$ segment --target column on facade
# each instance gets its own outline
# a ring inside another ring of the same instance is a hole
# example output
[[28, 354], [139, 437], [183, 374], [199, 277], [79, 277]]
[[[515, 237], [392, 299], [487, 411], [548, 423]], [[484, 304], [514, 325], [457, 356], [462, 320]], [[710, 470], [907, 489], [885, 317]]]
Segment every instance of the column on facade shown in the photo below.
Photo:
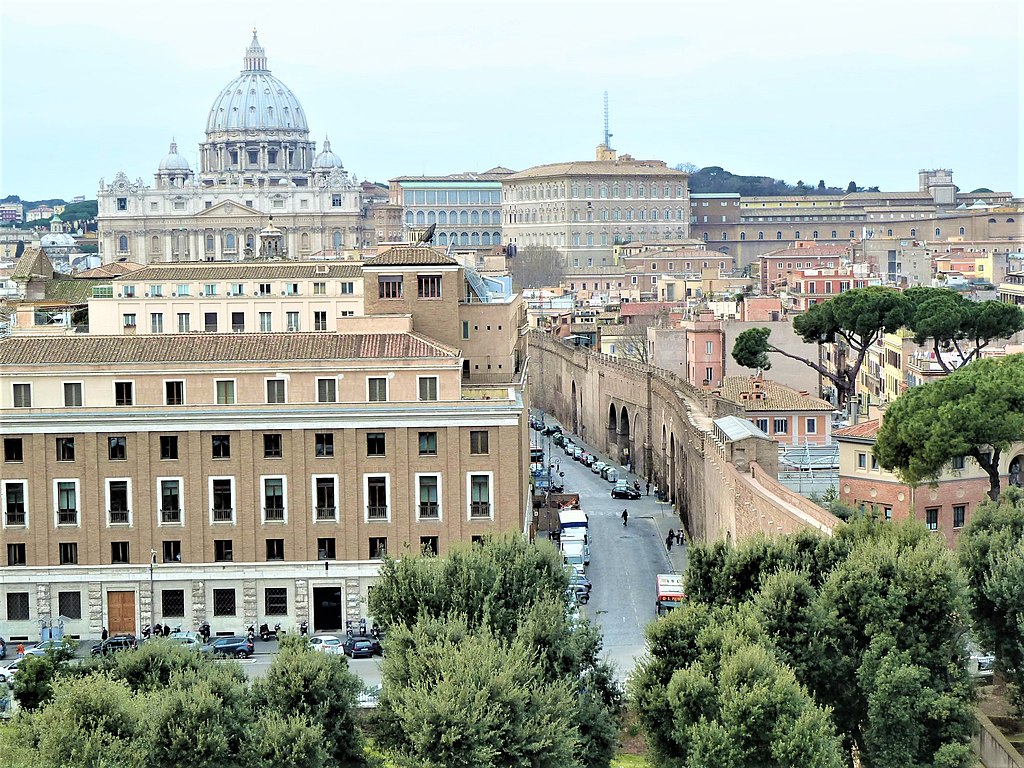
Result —
[[215, 253], [214, 258], [219, 262], [222, 258], [222, 242], [223, 230], [218, 228], [214, 230], [214, 235]]
[[163, 259], [165, 262], [169, 262], [173, 260], [173, 232], [165, 230], [163, 238]]

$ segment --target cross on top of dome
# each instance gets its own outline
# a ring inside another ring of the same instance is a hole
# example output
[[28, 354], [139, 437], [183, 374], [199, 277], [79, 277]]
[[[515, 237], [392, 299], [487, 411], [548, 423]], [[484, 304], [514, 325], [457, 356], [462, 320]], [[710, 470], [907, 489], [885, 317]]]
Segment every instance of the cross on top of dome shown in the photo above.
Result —
[[244, 60], [244, 71], [268, 71], [266, 55], [264, 50], [258, 41], [256, 28], [254, 26], [253, 31], [253, 37], [249, 47], [247, 48]]

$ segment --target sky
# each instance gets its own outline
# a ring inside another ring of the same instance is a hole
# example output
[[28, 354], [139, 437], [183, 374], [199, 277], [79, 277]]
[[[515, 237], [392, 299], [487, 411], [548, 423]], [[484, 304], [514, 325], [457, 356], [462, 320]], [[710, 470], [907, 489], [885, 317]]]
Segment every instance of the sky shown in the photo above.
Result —
[[0, 2], [0, 197], [15, 193], [25, 199], [95, 197], [100, 177], [110, 180], [120, 170], [149, 184], [173, 137], [195, 171], [208, 112], [220, 89], [237, 75], [255, 26], [273, 74], [298, 96], [318, 148], [326, 135], [352, 175], [383, 182], [395, 176], [480, 171], [500, 165], [518, 170], [545, 163], [592, 159], [604, 136], [603, 93], [608, 91], [613, 148], [636, 157], [724, 168], [734, 173], [845, 187], [850, 181], [887, 190], [916, 190], [919, 168], [951, 168], [961, 190], [983, 187], [1024, 195], [1021, 82], [1024, 71], [1024, 13], [1018, 0], [683, 0], [611, 2], [600, 0], [391, 0], [357, 3], [191, 0], [163, 3], [116, 0], [55, 0], [42, 4]]

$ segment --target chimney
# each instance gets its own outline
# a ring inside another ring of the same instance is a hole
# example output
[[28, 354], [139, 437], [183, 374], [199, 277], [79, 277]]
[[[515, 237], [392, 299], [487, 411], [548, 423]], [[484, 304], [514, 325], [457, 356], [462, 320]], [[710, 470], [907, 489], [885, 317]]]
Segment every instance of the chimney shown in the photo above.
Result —
[[617, 159], [617, 155], [615, 150], [602, 143], [596, 147], [596, 161], [606, 161], [615, 162]]

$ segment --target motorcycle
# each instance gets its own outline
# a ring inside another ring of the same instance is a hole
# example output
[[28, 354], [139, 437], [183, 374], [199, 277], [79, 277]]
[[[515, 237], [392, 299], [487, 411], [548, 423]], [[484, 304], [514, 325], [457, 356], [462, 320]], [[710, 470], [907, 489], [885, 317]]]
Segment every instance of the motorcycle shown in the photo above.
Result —
[[204, 644], [209, 643], [211, 634], [211, 628], [209, 623], [205, 620], [198, 626], [198, 633], [202, 640]]
[[142, 629], [141, 634], [142, 640], [146, 640], [150, 638], [152, 630], [150, 625], [147, 625]]
[[275, 623], [274, 633], [276, 638], [279, 639], [284, 636], [285, 632], [280, 623]]
[[256, 636], [255, 633], [254, 625], [250, 624], [247, 628], [247, 637], [249, 641], [254, 641]]
[[274, 637], [274, 633], [271, 632], [267, 623], [262, 623], [259, 628], [259, 635], [261, 640], [266, 642], [270, 640]]
[[299, 627], [300, 635], [305, 637], [308, 633], [308, 621], [302, 621]]

